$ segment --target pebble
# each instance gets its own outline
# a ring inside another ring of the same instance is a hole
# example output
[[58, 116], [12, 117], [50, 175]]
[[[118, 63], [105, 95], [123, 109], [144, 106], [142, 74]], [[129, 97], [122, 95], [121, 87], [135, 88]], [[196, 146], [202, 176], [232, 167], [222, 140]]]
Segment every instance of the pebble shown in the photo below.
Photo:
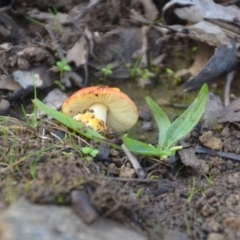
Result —
[[224, 236], [222, 234], [218, 233], [210, 233], [208, 236], [207, 240], [224, 240]]
[[230, 136], [230, 132], [228, 127], [227, 127], [223, 128], [223, 129], [221, 133], [221, 136], [225, 138], [229, 137]]
[[216, 214], [216, 210], [213, 206], [212, 208], [209, 204], [207, 204], [203, 206], [201, 210], [202, 215], [205, 217], [213, 215], [215, 212]]
[[210, 170], [210, 175], [211, 173], [214, 177], [219, 175], [220, 173], [221, 175], [221, 171], [217, 168], [216, 167]]
[[147, 121], [151, 121], [152, 119], [152, 117], [150, 113], [146, 111], [142, 110], [140, 110], [139, 113], [139, 118], [142, 120]]
[[154, 125], [153, 122], [145, 121], [144, 120], [141, 126], [141, 130], [144, 131], [150, 131], [154, 129]]
[[126, 178], [134, 178], [136, 175], [136, 173], [134, 169], [123, 165], [120, 169], [119, 177]]
[[238, 231], [240, 228], [240, 218], [237, 216], [231, 216], [226, 218], [225, 219], [225, 223], [226, 221], [227, 225], [233, 229], [237, 229]]
[[213, 188], [208, 188], [205, 192], [206, 197], [209, 198], [213, 197], [215, 194], [215, 192]]
[[30, 64], [29, 63], [26, 59], [20, 58], [19, 58], [17, 62], [18, 66], [19, 69], [22, 70], [28, 70], [30, 68]]
[[3, 99], [1, 100], [0, 101], [0, 115], [5, 116], [9, 114], [10, 112], [11, 105], [7, 100]]
[[[213, 219], [212, 218], [208, 224], [209, 228], [213, 231], [215, 232], [219, 232], [221, 229], [221, 225]], [[218, 240], [218, 239], [219, 238], [215, 239]]]
[[232, 161], [231, 160], [227, 160], [225, 166], [226, 164], [226, 168], [229, 170], [233, 168], [234, 166]]
[[205, 147], [207, 147], [214, 150], [220, 150], [222, 148], [223, 144], [220, 138], [218, 138], [214, 137], [212, 131], [207, 131], [209, 132], [204, 132], [199, 138], [199, 139]]
[[120, 167], [119, 169], [114, 163], [110, 163], [108, 166], [108, 171], [113, 174], [115, 175], [119, 175], [120, 171]]
[[168, 230], [166, 235], [164, 239], [165, 240], [190, 240], [188, 236], [186, 234], [173, 230]]

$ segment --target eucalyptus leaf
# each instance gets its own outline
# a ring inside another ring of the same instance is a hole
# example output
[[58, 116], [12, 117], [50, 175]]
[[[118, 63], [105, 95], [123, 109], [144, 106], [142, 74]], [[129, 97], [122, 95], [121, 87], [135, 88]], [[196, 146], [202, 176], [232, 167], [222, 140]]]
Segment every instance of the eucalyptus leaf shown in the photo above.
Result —
[[168, 149], [173, 146], [176, 142], [189, 133], [197, 124], [200, 120], [205, 110], [206, 105], [208, 100], [208, 88], [207, 84], [204, 84], [201, 89], [197, 97], [191, 105], [174, 121], [168, 129], [166, 133], [162, 148], [167, 149]]
[[158, 145], [162, 145], [164, 141], [166, 133], [171, 124], [171, 123], [168, 117], [164, 111], [160, 108], [160, 106], [155, 103], [150, 97], [146, 97], [146, 101], [153, 114], [153, 115], [158, 126], [159, 132], [159, 134]]

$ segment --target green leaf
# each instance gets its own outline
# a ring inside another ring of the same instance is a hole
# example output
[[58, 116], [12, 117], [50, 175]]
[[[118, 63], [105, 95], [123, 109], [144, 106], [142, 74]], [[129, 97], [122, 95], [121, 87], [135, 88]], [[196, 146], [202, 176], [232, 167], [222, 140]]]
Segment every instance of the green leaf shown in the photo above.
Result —
[[171, 147], [179, 140], [191, 131], [197, 124], [200, 120], [205, 110], [206, 105], [208, 100], [208, 88], [207, 84], [204, 84], [201, 89], [197, 97], [191, 105], [185, 110], [183, 114], [176, 119], [171, 125], [167, 131], [165, 137], [162, 148], [163, 147], [164, 149], [168, 149]]
[[88, 161], [92, 161], [94, 159], [90, 156], [87, 156], [86, 159]]
[[49, 116], [50, 116], [69, 128], [82, 135], [90, 139], [94, 139], [95, 140], [100, 141], [105, 139], [106, 138], [99, 133], [85, 126], [80, 122], [77, 121], [63, 113], [55, 110], [48, 106], [43, 103], [37, 99], [34, 99], [33, 102], [38, 108]]
[[144, 143], [140, 141], [135, 140], [128, 137], [127, 134], [123, 136], [123, 141], [125, 145], [128, 149], [130, 151], [139, 154], [147, 156], [158, 156], [159, 154], [159, 153], [158, 149], [151, 145]]
[[166, 70], [167, 74], [172, 75], [174, 75], [174, 71], [172, 69], [168, 68], [166, 68]]
[[146, 97], [146, 101], [153, 114], [153, 115], [158, 126], [159, 134], [158, 145], [162, 145], [165, 138], [166, 133], [171, 124], [171, 123], [168, 117], [165, 113], [160, 107], [160, 106], [155, 103], [150, 97]]
[[91, 153], [92, 152], [92, 148], [88, 147], [85, 147], [81, 148], [82, 153], [87, 154]]
[[64, 66], [64, 62], [63, 64], [61, 61], [57, 61], [59, 62], [56, 62], [56, 64], [61, 70]]
[[63, 68], [64, 71], [71, 71], [71, 67], [69, 65], [65, 65]]
[[98, 149], [93, 149], [91, 153], [89, 154], [93, 157], [96, 157], [98, 155], [99, 151]]

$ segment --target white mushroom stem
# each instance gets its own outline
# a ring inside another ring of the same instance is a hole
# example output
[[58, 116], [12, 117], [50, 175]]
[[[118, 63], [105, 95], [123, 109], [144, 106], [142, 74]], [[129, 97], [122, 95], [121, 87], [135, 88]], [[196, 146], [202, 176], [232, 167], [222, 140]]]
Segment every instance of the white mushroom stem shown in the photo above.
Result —
[[87, 110], [92, 111], [96, 118], [103, 121], [105, 126], [106, 126], [107, 117], [107, 113], [108, 109], [106, 105], [100, 103], [96, 103], [94, 104]]
[[99, 103], [95, 103], [83, 113], [80, 113], [74, 116], [73, 118], [81, 122], [88, 127], [92, 128], [94, 130], [99, 132], [103, 132], [107, 130], [108, 129], [106, 125], [107, 117], [107, 113], [108, 109], [106, 105], [104, 104]]

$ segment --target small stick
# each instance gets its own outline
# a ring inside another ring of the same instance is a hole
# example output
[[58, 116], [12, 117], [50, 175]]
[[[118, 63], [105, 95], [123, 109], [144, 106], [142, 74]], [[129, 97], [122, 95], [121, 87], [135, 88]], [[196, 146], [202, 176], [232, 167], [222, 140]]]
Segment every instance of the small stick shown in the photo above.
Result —
[[146, 177], [146, 173], [145, 173], [136, 157], [131, 153], [125, 145], [124, 142], [121, 146], [122, 149], [127, 156], [133, 167], [137, 174], [140, 179], [142, 179]]
[[83, 17], [94, 7], [101, 2], [103, 1], [101, 0], [91, 0], [87, 7], [82, 10], [75, 18], [75, 21], [77, 21]]
[[129, 182], [134, 182], [147, 183], [154, 182], [152, 183], [157, 183], [161, 181], [163, 179], [147, 179], [133, 178], [129, 178], [113, 177], [108, 177], [110, 178], [105, 178], [103, 179], [114, 181]]
[[83, 35], [84, 34], [83, 31], [77, 23], [76, 20], [68, 15], [67, 17], [72, 23], [75, 28]]
[[60, 59], [63, 59], [64, 58], [64, 54], [62, 49], [58, 43], [57, 44], [57, 39], [56, 39], [50, 26], [49, 25], [48, 23], [45, 27], [45, 28], [47, 31], [50, 37], [54, 47], [57, 52], [58, 55]]
[[225, 107], [229, 105], [230, 103], [230, 89], [231, 85], [234, 75], [235, 71], [234, 70], [230, 72], [227, 75], [227, 79], [225, 84], [224, 97], [224, 103]]
[[235, 160], [236, 161], [240, 161], [240, 155], [235, 154], [231, 153], [222, 152], [220, 151], [216, 151], [201, 147], [196, 147], [194, 148], [195, 152], [195, 153], [206, 154], [213, 156], [218, 156], [223, 157], [229, 159]]

